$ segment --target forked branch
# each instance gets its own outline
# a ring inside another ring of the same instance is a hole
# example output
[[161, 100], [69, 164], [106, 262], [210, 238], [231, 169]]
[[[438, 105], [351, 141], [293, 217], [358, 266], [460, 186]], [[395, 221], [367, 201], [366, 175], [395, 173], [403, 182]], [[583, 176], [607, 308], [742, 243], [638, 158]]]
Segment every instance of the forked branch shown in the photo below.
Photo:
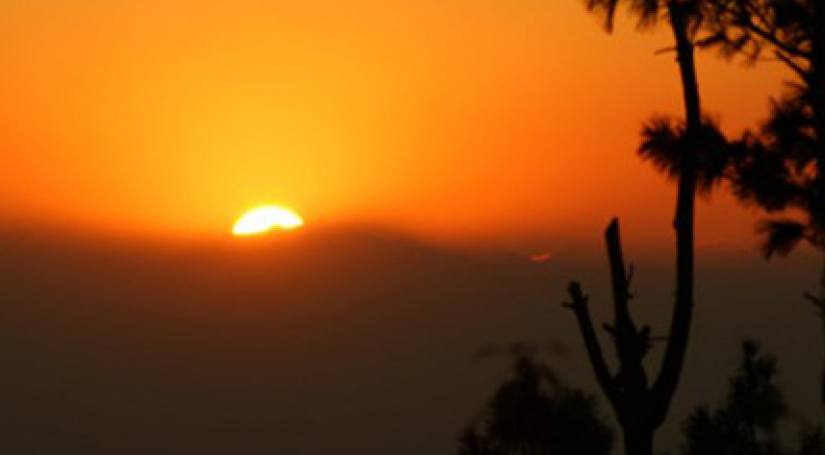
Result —
[[613, 407], [617, 406], [617, 398], [616, 385], [607, 365], [605, 361], [601, 346], [595, 331], [588, 305], [588, 297], [583, 292], [579, 283], [574, 281], [569, 284], [568, 291], [571, 301], [563, 305], [572, 311], [575, 315], [582, 335], [592, 368], [593, 368], [597, 381]]

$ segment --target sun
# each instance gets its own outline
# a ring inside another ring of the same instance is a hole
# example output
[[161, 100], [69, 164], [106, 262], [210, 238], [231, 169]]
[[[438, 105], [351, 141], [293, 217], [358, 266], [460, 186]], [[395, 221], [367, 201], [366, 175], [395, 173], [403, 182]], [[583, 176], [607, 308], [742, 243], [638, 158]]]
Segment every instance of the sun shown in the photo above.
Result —
[[267, 205], [254, 208], [243, 214], [235, 223], [232, 229], [233, 236], [247, 236], [261, 234], [276, 229], [290, 230], [299, 228], [303, 226], [303, 220], [299, 215], [292, 211], [282, 207], [271, 205]]

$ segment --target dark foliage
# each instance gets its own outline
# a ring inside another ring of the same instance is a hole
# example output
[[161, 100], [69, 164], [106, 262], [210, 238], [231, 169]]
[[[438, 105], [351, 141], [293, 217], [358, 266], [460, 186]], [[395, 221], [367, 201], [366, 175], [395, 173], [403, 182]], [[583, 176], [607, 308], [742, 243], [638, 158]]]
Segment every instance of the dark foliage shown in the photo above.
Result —
[[797, 219], [772, 219], [760, 223], [758, 230], [764, 237], [764, 254], [769, 258], [775, 254], [786, 255], [804, 239], [816, 248], [825, 250], [825, 195], [823, 191], [823, 177], [819, 161], [822, 153], [810, 122], [805, 105], [797, 100], [786, 99], [773, 102], [772, 116], [763, 126], [759, 135], [747, 134], [732, 147], [732, 171], [730, 177], [734, 194], [744, 203], [758, 206], [769, 212], [791, 211], [797, 214]]
[[770, 455], [782, 453], [776, 435], [777, 426], [785, 414], [786, 410], [783, 396], [775, 381], [777, 371], [775, 358], [760, 352], [759, 346], [753, 342], [744, 342], [743, 347], [743, 358], [736, 372], [730, 380], [728, 394], [723, 404], [716, 411], [703, 407], [692, 413], [685, 426], [686, 441], [683, 450], [684, 455], [714, 454], [723, 455]]
[[707, 119], [701, 129], [692, 135], [688, 135], [684, 122], [658, 115], [642, 126], [642, 142], [639, 148], [640, 156], [669, 178], [676, 181], [688, 165], [693, 166], [696, 178], [697, 191], [705, 193], [710, 191], [722, 180], [730, 161], [729, 146], [725, 137], [716, 124]]
[[777, 435], [778, 426], [787, 418], [787, 411], [782, 391], [776, 383], [777, 363], [775, 358], [762, 352], [755, 342], [744, 342], [743, 355], [739, 368], [730, 379], [728, 393], [725, 399], [718, 408], [712, 410], [707, 407], [697, 408], [690, 416], [684, 426], [685, 441], [682, 448], [682, 455], [702, 455], [706, 454], [723, 455], [825, 455], [825, 433], [820, 426], [803, 428], [799, 433], [797, 449], [793, 450], [782, 446]]
[[[662, 10], [661, 1], [657, 0], [630, 0], [626, 2], [634, 16], [638, 17], [638, 25], [642, 27], [654, 25], [657, 21]], [[615, 17], [620, 1], [621, 0], [588, 0], [587, 7], [589, 11], [603, 16], [606, 29], [612, 31]]]
[[812, 51], [813, 45], [813, 5], [820, 0], [711, 0], [707, 2], [706, 17], [706, 25], [710, 33], [701, 44], [717, 47], [727, 57], [741, 55], [754, 62], [766, 53], [771, 53], [781, 60], [794, 59]]
[[799, 435], [800, 445], [798, 453], [800, 455], [825, 455], [825, 432], [822, 428], [818, 426], [816, 427], [802, 430]]
[[792, 249], [802, 240], [806, 232], [806, 228], [802, 223], [792, 220], [765, 220], [759, 223], [758, 232], [764, 235], [763, 253], [767, 259], [776, 254], [783, 256], [789, 254]]
[[595, 398], [579, 390], [564, 385], [550, 368], [537, 363], [528, 357], [522, 356], [515, 361], [513, 376], [501, 385], [486, 405], [480, 417], [461, 434], [458, 454], [463, 455], [603, 455], [609, 453], [613, 444], [612, 432], [599, 416]]
[[[763, 239], [763, 251], [766, 258], [788, 254], [804, 241], [825, 254], [825, 0], [707, 0], [708, 17], [705, 24], [709, 37], [702, 45], [717, 47], [727, 57], [743, 55], [751, 64], [765, 57], [773, 57], [784, 64], [794, 75], [784, 95], [772, 102], [770, 115], [756, 132], [747, 133], [733, 147], [732, 169], [730, 176], [735, 195], [746, 204], [759, 206], [769, 213], [784, 212], [780, 217], [761, 222], [757, 228]], [[818, 297], [808, 293], [805, 297], [819, 309], [821, 318], [825, 323], [825, 270], [823, 270]], [[825, 371], [821, 378], [821, 400], [825, 406]]]
[[624, 4], [632, 16], [636, 18], [638, 28], [646, 28], [654, 26], [661, 20], [670, 21], [671, 6], [678, 6], [681, 14], [689, 19], [688, 28], [692, 39], [700, 31], [703, 20], [704, 0], [587, 0], [587, 10], [603, 18], [605, 27], [608, 32], [612, 32], [616, 13], [620, 5]]
[[733, 147], [733, 164], [730, 176], [735, 195], [746, 204], [754, 204], [770, 212], [789, 210], [799, 215], [795, 220], [771, 220], [760, 224], [759, 230], [764, 236], [765, 257], [787, 254], [804, 239], [820, 250], [825, 250], [825, 124], [825, 3], [820, 0], [708, 0], [705, 27], [708, 34], [701, 44], [715, 47], [728, 57], [741, 56], [754, 63], [761, 59], [773, 57], [786, 65], [795, 76], [784, 95], [772, 101], [770, 116], [756, 132], [746, 133]]

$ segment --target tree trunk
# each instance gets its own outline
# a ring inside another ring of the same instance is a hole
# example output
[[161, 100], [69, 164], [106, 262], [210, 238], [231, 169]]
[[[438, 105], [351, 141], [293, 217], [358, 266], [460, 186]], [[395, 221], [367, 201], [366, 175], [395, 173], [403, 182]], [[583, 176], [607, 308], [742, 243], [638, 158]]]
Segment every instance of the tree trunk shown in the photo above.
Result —
[[[690, 19], [686, 4], [677, 0], [669, 0], [668, 7], [671, 27], [676, 45], [677, 59], [682, 86], [687, 138], [692, 146], [682, 158], [678, 185], [674, 225], [676, 233], [676, 293], [669, 337], [660, 373], [649, 393], [644, 386], [635, 393], [627, 393], [634, 398], [623, 410], [626, 414], [623, 421], [626, 455], [653, 455], [653, 436], [657, 428], [664, 422], [680, 378], [686, 354], [691, 324], [694, 299], [694, 225], [696, 182], [696, 154], [701, 146], [702, 119], [699, 90], [695, 64], [695, 48], [690, 35]], [[637, 359], [641, 370], [641, 359]]]
[[657, 427], [663, 422], [668, 410], [680, 378], [688, 343], [694, 300], [694, 223], [696, 180], [696, 156], [697, 148], [703, 146], [699, 141], [702, 128], [701, 108], [695, 63], [695, 47], [689, 35], [689, 21], [685, 4], [672, 0], [668, 4], [672, 31], [676, 42], [677, 58], [682, 84], [686, 118], [686, 133], [693, 146], [683, 158], [681, 172], [679, 178], [674, 226], [676, 233], [676, 293], [674, 309], [669, 338], [663, 362], [662, 370], [654, 387], [654, 419]]

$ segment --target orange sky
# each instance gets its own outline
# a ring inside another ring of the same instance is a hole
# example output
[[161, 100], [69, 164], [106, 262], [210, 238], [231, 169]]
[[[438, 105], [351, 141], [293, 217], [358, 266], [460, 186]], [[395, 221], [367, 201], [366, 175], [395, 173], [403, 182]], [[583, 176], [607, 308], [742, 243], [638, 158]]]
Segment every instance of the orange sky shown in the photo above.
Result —
[[[235, 217], [248, 207], [265, 202], [283, 203], [299, 211], [309, 223], [348, 222], [379, 223], [441, 239], [487, 238], [506, 243], [512, 237], [596, 235], [611, 214], [620, 214], [640, 243], [668, 240], [673, 188], [634, 155], [640, 123], [654, 112], [680, 112], [679, 85], [672, 57], [653, 53], [669, 44], [666, 32], [639, 34], [625, 21], [614, 36], [606, 35], [578, 1], [496, 0], [209, 1], [44, 0], [0, 3], [0, 139], [3, 149], [0, 170], [0, 215], [8, 219], [170, 235], [227, 234]], [[778, 92], [784, 72], [775, 67], [748, 69], [707, 56], [701, 59], [701, 85], [706, 107], [731, 132], [750, 125], [765, 113], [769, 94]], [[751, 229], [750, 221], [726, 198], [715, 197], [712, 208], [700, 211], [700, 243], [726, 242]]]

